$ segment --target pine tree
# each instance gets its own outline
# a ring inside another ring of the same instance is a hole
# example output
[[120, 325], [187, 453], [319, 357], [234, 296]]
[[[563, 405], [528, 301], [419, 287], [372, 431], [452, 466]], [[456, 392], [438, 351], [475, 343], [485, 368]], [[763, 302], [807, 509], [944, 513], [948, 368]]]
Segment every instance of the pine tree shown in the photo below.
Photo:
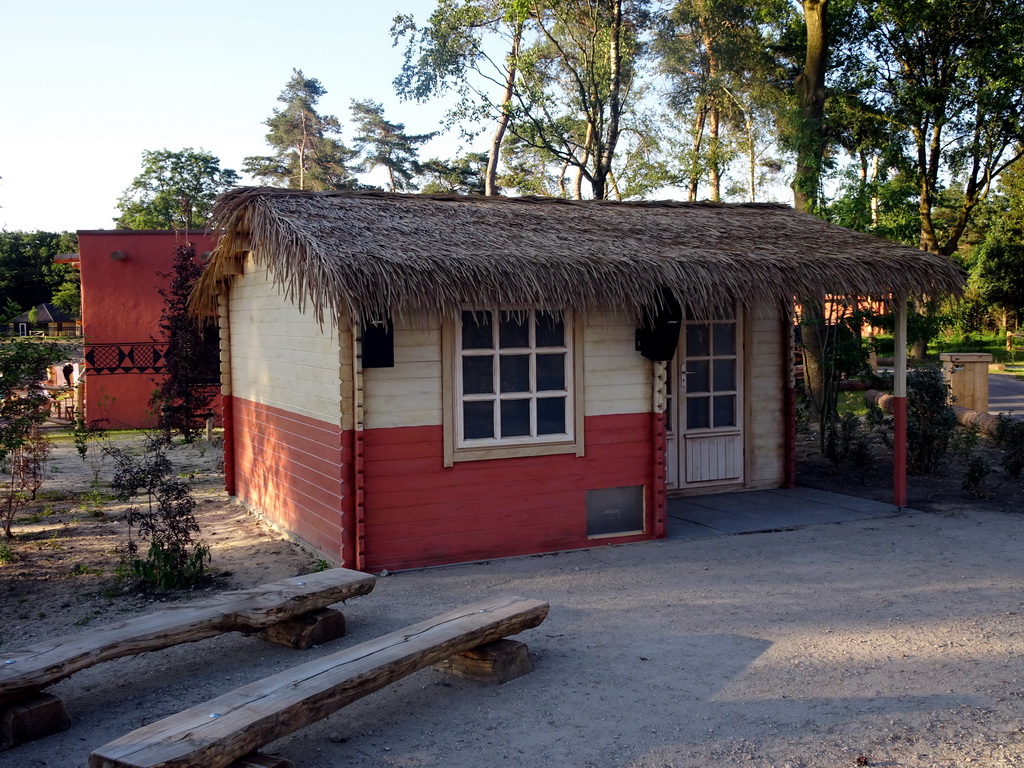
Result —
[[418, 147], [433, 137], [433, 133], [413, 135], [405, 133], [405, 124], [389, 122], [384, 116], [383, 105], [371, 100], [353, 100], [351, 108], [352, 116], [358, 132], [353, 141], [362, 156], [360, 170], [369, 171], [382, 166], [388, 174], [390, 191], [412, 191], [417, 188], [412, 179], [421, 172], [422, 167], [418, 160]]
[[273, 115], [264, 122], [270, 129], [266, 136], [267, 141], [274, 151], [272, 156], [251, 156], [245, 158], [243, 168], [246, 173], [276, 185], [294, 189], [321, 190], [352, 188], [358, 186], [348, 165], [358, 154], [345, 146], [339, 138], [341, 130], [339, 120], [331, 115], [319, 115], [315, 108], [319, 100], [327, 92], [318, 79], [305, 77], [301, 70], [293, 70], [293, 76], [277, 99], [287, 107], [273, 110]]

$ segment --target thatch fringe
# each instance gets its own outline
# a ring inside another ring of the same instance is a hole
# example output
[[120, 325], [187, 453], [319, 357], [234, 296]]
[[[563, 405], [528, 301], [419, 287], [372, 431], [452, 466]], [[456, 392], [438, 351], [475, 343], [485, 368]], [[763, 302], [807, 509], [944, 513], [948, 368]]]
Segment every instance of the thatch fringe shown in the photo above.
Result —
[[345, 311], [373, 317], [426, 311], [450, 314], [465, 306], [567, 306], [582, 312], [602, 308], [629, 310], [642, 314], [654, 310], [666, 291], [698, 313], [711, 312], [724, 300], [736, 299], [748, 305], [788, 301], [797, 296], [932, 296], [961, 291], [963, 275], [948, 259], [838, 227], [780, 204], [736, 204], [657, 202], [622, 203], [533, 198], [476, 197], [355, 192], [312, 193], [270, 188], [239, 188], [220, 198], [213, 216], [221, 238], [193, 297], [193, 308], [200, 313], [214, 308], [219, 287], [245, 252], [251, 252], [257, 264], [270, 269], [292, 301], [311, 308], [318, 321], [335, 318]]

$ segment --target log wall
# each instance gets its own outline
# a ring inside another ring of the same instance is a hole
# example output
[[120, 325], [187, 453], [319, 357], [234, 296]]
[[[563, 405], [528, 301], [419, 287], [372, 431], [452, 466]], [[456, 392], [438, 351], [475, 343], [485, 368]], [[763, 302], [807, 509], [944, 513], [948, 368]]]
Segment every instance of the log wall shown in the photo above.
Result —
[[351, 404], [351, 340], [347, 330], [326, 326], [323, 332], [311, 315], [301, 313], [281, 295], [268, 274], [247, 263], [244, 275], [233, 281], [230, 295], [232, 402], [236, 493], [239, 499], [320, 552], [347, 566], [342, 556], [343, 516], [351, 507], [352, 492], [346, 483], [345, 466], [351, 463], [352, 435], [350, 430], [351, 408], [343, 409], [343, 403]]

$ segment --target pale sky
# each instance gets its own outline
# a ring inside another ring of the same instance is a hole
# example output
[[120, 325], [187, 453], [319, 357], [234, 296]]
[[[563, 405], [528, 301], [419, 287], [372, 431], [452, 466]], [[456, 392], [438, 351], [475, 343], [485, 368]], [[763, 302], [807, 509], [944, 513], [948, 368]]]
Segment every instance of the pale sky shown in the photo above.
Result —
[[[264, 122], [280, 104], [276, 100], [295, 68], [320, 80], [328, 92], [317, 105], [320, 114], [333, 114], [346, 124], [351, 98], [382, 101], [387, 119], [405, 123], [409, 133], [436, 131], [444, 111], [442, 104], [400, 103], [390, 86], [402, 63], [401, 49], [392, 47], [389, 31], [396, 13], [412, 13], [421, 24], [435, 5], [434, 0], [277, 0], [0, 0], [0, 229], [60, 231], [113, 228], [117, 200], [141, 169], [142, 150], [202, 148], [220, 158], [221, 166], [240, 172], [244, 156], [269, 154]], [[459, 148], [459, 137], [452, 135], [427, 144], [420, 156], [452, 157]], [[351, 140], [350, 127], [341, 140]]]

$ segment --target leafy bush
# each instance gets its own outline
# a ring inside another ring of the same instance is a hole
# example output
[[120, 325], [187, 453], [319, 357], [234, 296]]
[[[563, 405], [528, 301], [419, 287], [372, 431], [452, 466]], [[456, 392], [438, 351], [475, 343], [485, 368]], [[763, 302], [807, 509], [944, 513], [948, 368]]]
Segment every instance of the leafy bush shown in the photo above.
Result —
[[860, 471], [862, 479], [874, 463], [874, 453], [872, 449], [872, 435], [857, 415], [847, 412], [831, 424], [826, 435], [826, 455], [837, 468], [844, 461], [849, 461]]
[[[193, 537], [201, 531], [194, 514], [196, 503], [189, 484], [176, 476], [173, 465], [166, 453], [169, 444], [163, 435], [147, 437], [142, 455], [136, 458], [120, 448], [107, 448], [115, 464], [114, 478], [111, 484], [119, 500], [131, 504], [125, 516], [129, 527], [128, 541], [121, 550], [120, 574], [161, 590], [185, 588], [195, 585], [205, 575], [210, 557], [210, 548]], [[149, 544], [144, 554], [140, 550], [140, 540], [148, 540]], [[132, 534], [136, 530], [138, 539]]]
[[986, 495], [982, 489], [982, 483], [992, 470], [991, 466], [985, 458], [979, 455], [971, 455], [966, 464], [965, 473], [961, 485], [962, 489], [980, 497]]
[[1003, 448], [1002, 465], [1008, 476], [1015, 479], [1019, 478], [1024, 470], [1024, 422], [1013, 420], [1004, 414], [1000, 416], [995, 437], [997, 444]]
[[[956, 416], [948, 403], [950, 390], [939, 368], [923, 367], [907, 371], [907, 467], [909, 472], [915, 474], [930, 474], [936, 470], [951, 448], [957, 428]], [[892, 417], [884, 415], [875, 407], [868, 415], [869, 422], [883, 428], [883, 441], [887, 447], [892, 447]], [[892, 387], [892, 375], [885, 377], [887, 389]]]

